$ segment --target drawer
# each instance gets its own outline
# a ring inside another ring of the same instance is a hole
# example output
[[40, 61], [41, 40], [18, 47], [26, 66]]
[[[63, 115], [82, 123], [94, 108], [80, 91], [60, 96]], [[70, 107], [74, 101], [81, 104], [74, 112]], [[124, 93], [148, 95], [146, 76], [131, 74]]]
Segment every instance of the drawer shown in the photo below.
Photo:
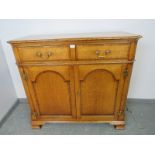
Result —
[[129, 50], [130, 44], [105, 44], [103, 45], [77, 45], [76, 50], [76, 58], [79, 59], [127, 59], [128, 57]]
[[18, 52], [19, 54], [20, 60], [24, 62], [29, 61], [42, 61], [59, 60], [69, 60], [70, 58], [70, 51], [68, 46], [44, 46], [40, 47], [22, 47], [18, 48]]

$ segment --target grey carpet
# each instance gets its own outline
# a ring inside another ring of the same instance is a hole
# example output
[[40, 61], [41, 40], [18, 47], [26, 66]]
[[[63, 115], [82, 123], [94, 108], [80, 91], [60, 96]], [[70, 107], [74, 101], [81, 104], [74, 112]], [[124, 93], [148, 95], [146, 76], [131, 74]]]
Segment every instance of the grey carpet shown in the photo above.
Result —
[[147, 100], [142, 102], [137, 101], [135, 100], [131, 101], [127, 104], [126, 119], [126, 129], [124, 130], [115, 130], [112, 125], [106, 124], [86, 124], [64, 123], [56, 123], [48, 124], [44, 125], [41, 129], [32, 129], [31, 126], [28, 105], [24, 103], [20, 103], [1, 127], [0, 130], [0, 134], [3, 135], [33, 135], [31, 134], [38, 135], [129, 135], [133, 134], [136, 135], [147, 134], [147, 135], [151, 134], [155, 134], [155, 103], [147, 103]]

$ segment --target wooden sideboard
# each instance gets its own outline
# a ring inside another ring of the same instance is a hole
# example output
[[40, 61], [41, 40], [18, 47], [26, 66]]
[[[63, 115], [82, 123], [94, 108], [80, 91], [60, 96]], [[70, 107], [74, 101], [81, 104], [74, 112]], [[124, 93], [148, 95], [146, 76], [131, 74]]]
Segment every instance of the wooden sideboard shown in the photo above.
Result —
[[142, 36], [127, 33], [123, 33], [103, 33], [81, 34], [56, 35], [50, 36], [42, 36], [44, 35], [27, 37], [21, 39], [9, 41], [12, 46], [16, 60], [31, 110], [32, 128], [40, 128], [43, 124], [51, 122], [78, 122], [109, 123], [118, 129], [123, 129], [125, 126], [125, 107], [132, 68], [135, 56], [136, 45], [138, 40]]

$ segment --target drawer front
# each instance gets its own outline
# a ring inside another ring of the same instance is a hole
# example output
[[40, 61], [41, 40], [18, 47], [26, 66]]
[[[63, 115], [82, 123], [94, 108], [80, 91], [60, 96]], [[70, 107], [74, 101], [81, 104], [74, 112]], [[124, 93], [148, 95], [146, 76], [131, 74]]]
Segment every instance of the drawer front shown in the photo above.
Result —
[[79, 59], [86, 59], [84, 60], [89, 59], [127, 59], [128, 57], [129, 50], [130, 44], [107, 44], [103, 45], [78, 45], [76, 48], [76, 58]]
[[65, 46], [43, 46], [41, 47], [24, 47], [18, 48], [18, 52], [19, 54], [20, 60], [24, 62], [29, 61], [42, 61], [59, 60], [69, 60], [70, 58], [70, 52], [69, 47]]

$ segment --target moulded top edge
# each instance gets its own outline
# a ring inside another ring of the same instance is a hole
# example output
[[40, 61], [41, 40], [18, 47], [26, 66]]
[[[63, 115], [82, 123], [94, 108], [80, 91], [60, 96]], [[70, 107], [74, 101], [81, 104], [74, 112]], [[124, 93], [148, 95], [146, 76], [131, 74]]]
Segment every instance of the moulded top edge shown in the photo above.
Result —
[[50, 41], [66, 41], [73, 40], [71, 41], [82, 40], [95, 40], [102, 39], [138, 39], [142, 37], [141, 35], [138, 35], [125, 32], [108, 32], [104, 33], [102, 32], [99, 32], [95, 33], [85, 33], [69, 34], [63, 34], [47, 35], [39, 35], [29, 36], [21, 38], [8, 41], [8, 43], [12, 44], [17, 43], [35, 42]]

